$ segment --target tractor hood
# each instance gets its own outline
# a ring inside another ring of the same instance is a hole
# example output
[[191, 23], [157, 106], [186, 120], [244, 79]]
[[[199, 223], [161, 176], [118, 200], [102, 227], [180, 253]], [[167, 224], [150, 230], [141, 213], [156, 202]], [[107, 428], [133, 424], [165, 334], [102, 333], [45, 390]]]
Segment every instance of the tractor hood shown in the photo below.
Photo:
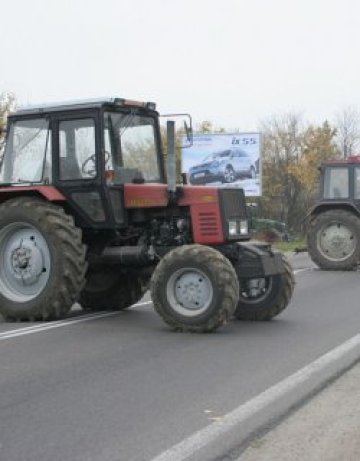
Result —
[[[170, 199], [167, 184], [124, 184], [124, 200], [126, 208], [142, 208], [165, 207], [168, 205]], [[210, 187], [185, 185], [177, 187], [178, 200], [177, 202], [179, 206], [185, 206], [205, 204], [217, 204], [219, 201], [219, 189]]]

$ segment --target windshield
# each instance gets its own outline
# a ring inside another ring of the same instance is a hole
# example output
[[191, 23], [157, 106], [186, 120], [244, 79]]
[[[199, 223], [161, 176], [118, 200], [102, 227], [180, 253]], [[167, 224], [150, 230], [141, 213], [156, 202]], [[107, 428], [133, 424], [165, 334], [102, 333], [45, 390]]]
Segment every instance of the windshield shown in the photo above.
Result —
[[329, 167], [325, 169], [324, 188], [324, 198], [334, 199], [349, 198], [349, 171], [347, 167]]
[[37, 119], [23, 120], [12, 123], [7, 141], [1, 168], [0, 178], [0, 182], [5, 183], [28, 183], [45, 181], [49, 183], [51, 172], [51, 147], [49, 127], [49, 122], [43, 118]]
[[160, 173], [158, 161], [158, 153], [155, 132], [155, 120], [151, 117], [137, 115], [133, 112], [125, 114], [123, 113], [105, 112], [105, 147], [106, 169], [109, 170], [117, 168], [129, 168], [137, 170], [142, 176], [146, 182], [156, 182], [160, 181]]

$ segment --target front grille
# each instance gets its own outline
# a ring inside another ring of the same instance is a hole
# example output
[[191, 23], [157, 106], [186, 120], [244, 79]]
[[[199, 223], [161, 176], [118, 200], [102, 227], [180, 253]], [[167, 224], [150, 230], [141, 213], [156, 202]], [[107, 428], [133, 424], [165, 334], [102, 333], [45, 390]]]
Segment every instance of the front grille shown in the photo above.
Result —
[[[247, 240], [249, 239], [249, 233], [241, 233], [241, 221], [247, 221], [247, 217], [245, 197], [244, 193], [242, 189], [222, 189], [219, 191], [220, 197], [220, 203], [224, 228], [224, 232], [228, 240], [232, 241]], [[229, 230], [229, 221], [236, 222], [237, 232], [230, 235]]]
[[219, 189], [220, 198], [220, 202], [224, 219], [226, 222], [233, 219], [247, 219], [246, 205], [244, 192], [243, 189]]
[[220, 234], [219, 223], [216, 213], [210, 212], [199, 212], [198, 219], [199, 217], [199, 229], [202, 236], [206, 237], [217, 236]]

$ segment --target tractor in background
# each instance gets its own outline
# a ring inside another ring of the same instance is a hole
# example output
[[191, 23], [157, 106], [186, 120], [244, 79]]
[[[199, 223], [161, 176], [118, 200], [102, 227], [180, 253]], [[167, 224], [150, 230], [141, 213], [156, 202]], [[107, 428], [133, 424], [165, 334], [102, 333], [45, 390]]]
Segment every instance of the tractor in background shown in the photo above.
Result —
[[320, 198], [308, 214], [307, 239], [308, 252], [312, 259], [322, 270], [354, 270], [358, 266], [360, 258], [360, 156], [352, 156], [345, 159], [324, 162], [320, 169]]

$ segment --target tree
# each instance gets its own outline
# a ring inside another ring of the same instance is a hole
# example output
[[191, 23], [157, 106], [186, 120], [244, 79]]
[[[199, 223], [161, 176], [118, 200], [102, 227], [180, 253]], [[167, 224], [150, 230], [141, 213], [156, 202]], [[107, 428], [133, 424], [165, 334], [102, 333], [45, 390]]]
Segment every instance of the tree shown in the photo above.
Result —
[[15, 98], [13, 94], [9, 93], [0, 93], [0, 164], [2, 161], [3, 151], [5, 135], [5, 130], [7, 121], [7, 117], [10, 112], [14, 109], [15, 105]]
[[291, 167], [298, 162], [301, 155], [303, 140], [302, 118], [300, 114], [286, 114], [282, 116], [274, 116], [263, 123], [261, 129], [263, 133], [262, 165], [263, 181], [263, 197], [259, 200], [260, 212], [263, 216], [285, 222], [292, 228], [296, 227], [297, 213], [297, 201], [301, 190], [301, 186], [296, 177], [291, 174]]
[[326, 120], [321, 126], [304, 126], [300, 114], [287, 114], [283, 116], [273, 117], [263, 124], [262, 129], [264, 136], [262, 159], [263, 157], [263, 197], [259, 200], [260, 212], [263, 217], [284, 221], [292, 231], [301, 231], [304, 218], [308, 210], [314, 203], [318, 189], [319, 167], [322, 162], [331, 158], [335, 158], [340, 154], [335, 139], [337, 131]]
[[201, 122], [197, 125], [197, 126], [195, 130], [196, 133], [225, 133], [226, 130], [222, 127], [215, 127], [213, 123], [210, 121], [206, 120]]
[[0, 93], [0, 142], [1, 142], [4, 136], [7, 119], [8, 114], [14, 109], [15, 105], [15, 97], [13, 94], [9, 93]]
[[302, 145], [301, 154], [296, 163], [292, 164], [289, 169], [289, 173], [293, 175], [301, 186], [301, 192], [299, 198], [304, 209], [301, 213], [305, 213], [315, 201], [318, 188], [319, 176], [319, 168], [322, 162], [331, 159], [337, 158], [340, 154], [335, 139], [337, 133], [336, 129], [331, 127], [327, 120], [322, 125], [316, 127], [311, 125], [304, 131]]
[[336, 118], [337, 132], [337, 136], [338, 144], [344, 158], [355, 154], [359, 152], [360, 146], [360, 113], [356, 108], [352, 107], [348, 107], [338, 114]]

